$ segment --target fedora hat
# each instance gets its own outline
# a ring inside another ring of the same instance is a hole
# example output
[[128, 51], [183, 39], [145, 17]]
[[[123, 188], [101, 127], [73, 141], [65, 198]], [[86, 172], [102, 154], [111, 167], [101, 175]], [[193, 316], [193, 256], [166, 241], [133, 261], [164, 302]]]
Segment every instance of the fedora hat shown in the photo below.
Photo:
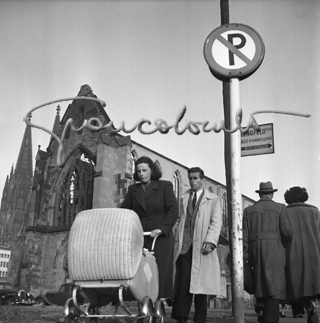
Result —
[[273, 189], [272, 183], [269, 181], [267, 182], [261, 182], [259, 188], [259, 190], [254, 191], [257, 193], [270, 193], [278, 191], [278, 189]]

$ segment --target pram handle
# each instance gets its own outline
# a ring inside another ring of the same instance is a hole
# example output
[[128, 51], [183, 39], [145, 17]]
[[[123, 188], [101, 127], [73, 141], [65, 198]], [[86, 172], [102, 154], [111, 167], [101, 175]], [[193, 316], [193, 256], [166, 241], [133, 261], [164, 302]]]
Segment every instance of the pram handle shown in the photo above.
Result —
[[[153, 238], [153, 242], [152, 243], [151, 250], [149, 251], [153, 252], [156, 240], [158, 236], [162, 234], [162, 232], [157, 233]], [[146, 236], [150, 236], [151, 234], [150, 230], [149, 232], [144, 232], [143, 235]]]

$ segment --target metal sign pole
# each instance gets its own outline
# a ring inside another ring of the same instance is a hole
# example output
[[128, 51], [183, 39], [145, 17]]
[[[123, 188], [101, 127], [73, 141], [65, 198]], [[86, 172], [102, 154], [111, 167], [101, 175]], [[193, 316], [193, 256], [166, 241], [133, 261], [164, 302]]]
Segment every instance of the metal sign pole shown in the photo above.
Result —
[[[249, 26], [237, 23], [230, 24], [228, 23], [217, 28], [210, 33], [205, 42], [204, 47], [204, 56], [212, 74], [218, 79], [224, 81], [229, 80], [230, 84], [230, 129], [237, 129], [237, 124], [235, 118], [237, 112], [240, 107], [239, 81], [243, 80], [253, 74], [261, 64], [264, 57], [265, 49], [263, 41], [259, 34]], [[230, 180], [231, 184], [228, 188], [231, 206], [231, 242], [232, 266], [231, 270], [232, 282], [232, 296], [234, 323], [244, 323], [244, 293], [243, 270], [243, 244], [242, 219], [241, 167], [240, 163], [241, 157], [241, 138], [240, 131], [236, 130], [234, 133], [230, 133]]]
[[[242, 207], [241, 172], [241, 134], [239, 130], [230, 134], [231, 175], [231, 192], [232, 214], [232, 234], [231, 238], [232, 258], [232, 271], [233, 281], [232, 288], [234, 316], [234, 323], [244, 323], [244, 293], [243, 270], [243, 244], [242, 221]], [[236, 122], [235, 118], [237, 110], [240, 108], [240, 102], [239, 79], [233, 77], [230, 81], [230, 125], [232, 129], [236, 127]]]

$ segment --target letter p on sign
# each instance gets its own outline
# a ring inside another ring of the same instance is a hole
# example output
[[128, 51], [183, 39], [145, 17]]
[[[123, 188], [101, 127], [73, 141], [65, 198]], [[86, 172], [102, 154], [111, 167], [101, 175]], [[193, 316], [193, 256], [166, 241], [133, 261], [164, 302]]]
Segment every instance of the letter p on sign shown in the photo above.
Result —
[[[246, 39], [245, 36], [239, 33], [231, 34], [232, 33], [228, 34], [227, 33], [228, 41], [228, 42], [234, 46], [235, 48], [240, 49], [244, 47], [246, 43]], [[229, 52], [229, 64], [230, 66], [235, 65], [234, 60], [234, 54], [230, 49]], [[236, 38], [238, 38], [240, 39], [240, 43], [237, 45], [236, 46], [233, 40]]]

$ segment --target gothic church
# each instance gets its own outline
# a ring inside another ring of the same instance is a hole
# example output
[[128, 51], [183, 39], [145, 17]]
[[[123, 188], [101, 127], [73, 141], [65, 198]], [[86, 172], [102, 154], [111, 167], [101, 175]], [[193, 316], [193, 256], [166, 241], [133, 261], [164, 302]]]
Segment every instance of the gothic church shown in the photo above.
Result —
[[[49, 290], [56, 290], [68, 280], [67, 247], [70, 228], [77, 213], [83, 210], [94, 208], [119, 207], [129, 186], [133, 181], [134, 160], [144, 155], [149, 157], [156, 162], [162, 171], [162, 178], [172, 181], [177, 199], [189, 186], [187, 174], [188, 168], [132, 140], [130, 135], [111, 134], [106, 130], [92, 132], [85, 128], [78, 132], [71, 131], [67, 132], [64, 142], [66, 161], [62, 166], [57, 166], [58, 142], [52, 137], [46, 150], [38, 150], [33, 168], [31, 127], [27, 124], [16, 164], [12, 169], [6, 180], [1, 201], [0, 218], [0, 246], [11, 249], [11, 257], [8, 270], [8, 278], [15, 286], [26, 290], [36, 296]], [[221, 293], [218, 297], [230, 298], [230, 272], [229, 233], [227, 207], [226, 187], [206, 176], [204, 185], [220, 197], [223, 213], [223, 224], [218, 249], [221, 271]], [[60, 119], [60, 109], [58, 105], [52, 132], [60, 138], [67, 119], [72, 118], [77, 129], [85, 119], [98, 118], [104, 126], [111, 120], [99, 102], [88, 100], [74, 100], [67, 108], [64, 116]], [[89, 85], [83, 85], [78, 93], [79, 97], [96, 97]], [[249, 198], [243, 196], [243, 208], [255, 202]]]

